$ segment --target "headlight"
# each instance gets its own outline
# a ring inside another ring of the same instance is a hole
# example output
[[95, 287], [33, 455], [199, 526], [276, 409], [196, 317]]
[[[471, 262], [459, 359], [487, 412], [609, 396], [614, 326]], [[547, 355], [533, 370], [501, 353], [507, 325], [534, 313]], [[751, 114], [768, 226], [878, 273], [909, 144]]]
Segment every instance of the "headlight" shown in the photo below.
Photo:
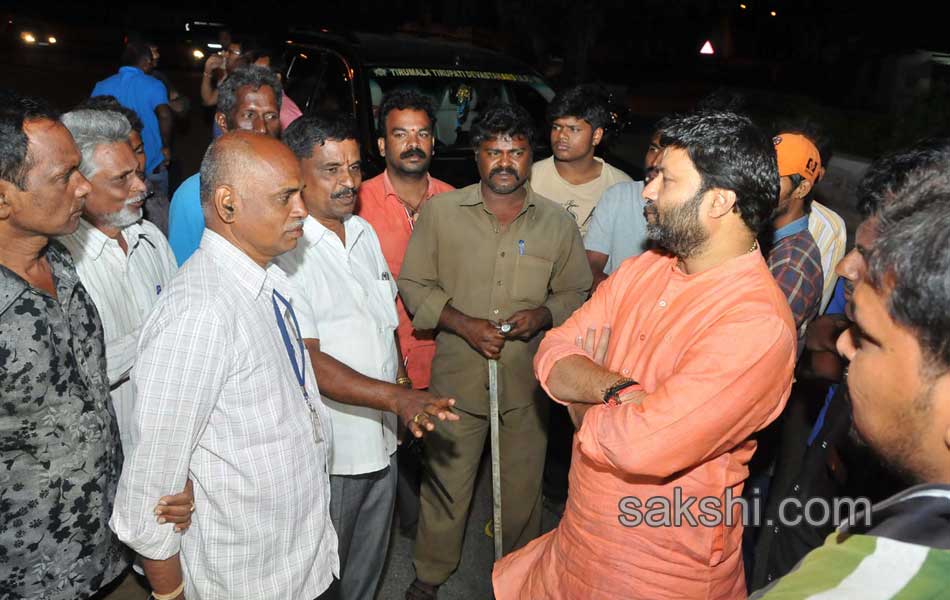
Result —
[[21, 39], [28, 44], [32, 44], [36, 42], [36, 39], [32, 33], [28, 32], [23, 32], [21, 35]]
[[196, 60], [200, 60], [204, 58], [205, 56], [204, 52], [199, 49], [194, 49], [192, 54], [193, 56]]
[[51, 44], [56, 44], [57, 42], [57, 38], [54, 36], [49, 36], [48, 38], [48, 42]]

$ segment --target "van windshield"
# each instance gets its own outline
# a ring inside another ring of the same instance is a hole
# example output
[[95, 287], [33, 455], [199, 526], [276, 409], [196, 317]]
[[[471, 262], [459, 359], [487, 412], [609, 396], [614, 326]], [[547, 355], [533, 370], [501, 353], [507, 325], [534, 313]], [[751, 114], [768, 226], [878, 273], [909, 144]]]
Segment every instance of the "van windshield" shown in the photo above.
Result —
[[432, 98], [436, 111], [435, 133], [438, 147], [446, 149], [470, 150], [470, 127], [482, 110], [494, 101], [517, 103], [524, 107], [534, 118], [536, 131], [543, 136], [546, 129], [545, 108], [555, 92], [539, 77], [532, 74], [496, 72], [455, 69], [391, 67], [375, 66], [366, 69], [375, 122], [382, 96], [395, 88], [411, 88]]

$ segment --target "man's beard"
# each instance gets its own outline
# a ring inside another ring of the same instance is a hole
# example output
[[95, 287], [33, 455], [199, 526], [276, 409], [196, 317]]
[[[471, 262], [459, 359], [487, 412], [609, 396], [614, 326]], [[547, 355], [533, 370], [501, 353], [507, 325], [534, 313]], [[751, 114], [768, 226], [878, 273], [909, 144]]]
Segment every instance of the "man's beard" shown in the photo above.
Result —
[[709, 235], [700, 222], [699, 214], [704, 192], [700, 191], [693, 198], [682, 204], [671, 208], [667, 211], [660, 212], [652, 201], [648, 202], [644, 210], [645, 216], [652, 214], [655, 220], [647, 219], [647, 234], [649, 238], [681, 259], [690, 258], [698, 253], [705, 245], [708, 240]]
[[131, 205], [142, 202], [146, 199], [146, 195], [144, 194], [126, 200], [124, 207], [120, 210], [105, 217], [104, 220], [107, 225], [116, 229], [124, 229], [141, 220], [143, 216], [143, 206], [133, 208]]
[[933, 386], [925, 385], [906, 411], [893, 426], [893, 430], [900, 433], [894, 435], [883, 444], [878, 439], [875, 444], [867, 441], [852, 420], [848, 436], [851, 442], [873, 455], [887, 471], [897, 478], [910, 485], [933, 481], [936, 475], [925, 461], [918, 460], [924, 453], [923, 442], [923, 430], [930, 421], [933, 404]]

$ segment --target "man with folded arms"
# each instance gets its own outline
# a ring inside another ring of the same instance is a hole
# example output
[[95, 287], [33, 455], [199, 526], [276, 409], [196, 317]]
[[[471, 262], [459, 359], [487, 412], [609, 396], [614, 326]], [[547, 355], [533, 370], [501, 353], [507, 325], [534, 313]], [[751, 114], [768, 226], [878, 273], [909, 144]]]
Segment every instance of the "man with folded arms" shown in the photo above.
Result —
[[[272, 259], [294, 248], [302, 234], [306, 211], [300, 193], [303, 186], [297, 159], [285, 145], [269, 137], [244, 131], [224, 134], [207, 151], [201, 167], [201, 198], [207, 224], [201, 246], [164, 292], [143, 328], [132, 376], [136, 389], [131, 435], [111, 523], [119, 538], [144, 557], [143, 566], [157, 599], [313, 600], [326, 590], [339, 570], [337, 539], [329, 517], [328, 455], [330, 446], [329, 422], [297, 324], [291, 284]], [[180, 488], [189, 477], [193, 480], [197, 506], [188, 535], [178, 537], [158, 528], [147, 499], [169, 486]]]
[[772, 277], [755, 241], [777, 203], [778, 181], [775, 153], [769, 138], [744, 117], [723, 111], [674, 118], [661, 130], [662, 153], [655, 176], [644, 190], [649, 235], [666, 251], [652, 250], [625, 262], [566, 323], [548, 333], [535, 359], [535, 371], [542, 385], [556, 401], [566, 403], [577, 427], [568, 500], [559, 528], [495, 564], [493, 581], [496, 598], [680, 598], [703, 599], [738, 598], [746, 592], [740, 548], [742, 526], [722, 522], [711, 527], [694, 504], [687, 510], [698, 522], [683, 521], [680, 526], [631, 525], [652, 507], [651, 497], [716, 498], [725, 506], [724, 496], [740, 497], [756, 442], [748, 438], [780, 415], [790, 390], [795, 354], [795, 330], [787, 302]]

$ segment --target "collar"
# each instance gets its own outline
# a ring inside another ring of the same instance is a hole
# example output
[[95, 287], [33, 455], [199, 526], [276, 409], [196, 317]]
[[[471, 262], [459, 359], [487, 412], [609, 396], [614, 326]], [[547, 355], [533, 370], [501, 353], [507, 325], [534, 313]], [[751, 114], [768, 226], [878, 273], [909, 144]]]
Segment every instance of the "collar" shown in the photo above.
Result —
[[775, 231], [773, 238], [773, 245], [785, 238], [794, 235], [808, 229], [808, 216], [806, 213], [805, 215]]
[[[79, 282], [79, 278], [72, 258], [67, 249], [58, 242], [51, 239], [42, 252], [49, 262], [58, 297], [61, 303], [65, 301]], [[4, 266], [0, 264], [0, 314], [4, 313], [21, 295], [32, 287], [28, 282], [15, 273]]]
[[262, 292], [269, 294], [272, 289], [276, 289], [287, 298], [290, 298], [290, 285], [284, 272], [273, 262], [269, 264], [266, 269], [262, 268], [246, 254], [217, 233], [206, 228], [201, 239], [200, 246], [226, 273], [226, 279], [243, 288], [255, 299], [259, 297]]
[[119, 72], [125, 72], [129, 73], [130, 72], [140, 74], [145, 74], [143, 70], [137, 67], [133, 66], [126, 65], [119, 68]]
[[[314, 247], [323, 242], [334, 244], [342, 248], [344, 246], [337, 235], [314, 218], [308, 214], [304, 222], [304, 232], [302, 240], [308, 249]], [[365, 230], [365, 222], [351, 214], [344, 221], [345, 236], [347, 241], [344, 251], [348, 254], [353, 249]]]
[[950, 548], [950, 484], [921, 484], [909, 488], [871, 507], [869, 516], [867, 511], [858, 512], [839, 526], [839, 534], [860, 534], [875, 535], [910, 543], [946, 549]]
[[[476, 206], [480, 204], [484, 205], [484, 200], [481, 193], [481, 181], [469, 186], [470, 191], [459, 203], [460, 206]], [[536, 197], [530, 185], [530, 182], [525, 182], [525, 188], [527, 191], [524, 207], [522, 213], [530, 207], [536, 206]]]
[[[93, 260], [99, 259], [109, 242], [118, 244], [118, 242], [109, 237], [84, 218], [80, 220], [79, 229], [69, 236], [77, 242], [82, 252], [83, 257]], [[136, 247], [140, 239], [146, 241], [154, 247], [154, 245], [138, 222], [120, 231], [129, 249], [127, 257], [131, 257], [132, 249]]]
[[[383, 171], [383, 187], [384, 193], [387, 198], [391, 196], [397, 200], [402, 206], [402, 202], [395, 190], [388, 175], [388, 168]], [[425, 176], [427, 183], [427, 187], [423, 203], [435, 195], [433, 180], [428, 171]]]
[[607, 167], [607, 163], [602, 158], [595, 156], [593, 158], [595, 162], [599, 162], [602, 166], [600, 174], [595, 178], [587, 182], [579, 184], [573, 184], [562, 177], [556, 167], [557, 162], [552, 155], [550, 158], [553, 172], [559, 181], [569, 188], [578, 188], [592, 184], [596, 182], [605, 176], [605, 171]]

